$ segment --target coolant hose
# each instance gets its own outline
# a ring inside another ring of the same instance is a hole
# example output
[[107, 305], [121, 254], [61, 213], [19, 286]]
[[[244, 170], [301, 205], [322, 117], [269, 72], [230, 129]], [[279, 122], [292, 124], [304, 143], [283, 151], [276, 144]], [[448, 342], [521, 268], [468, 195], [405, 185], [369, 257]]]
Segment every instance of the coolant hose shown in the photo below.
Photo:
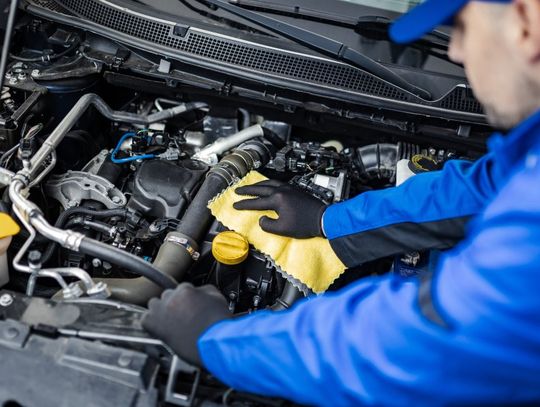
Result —
[[135, 274], [147, 279], [164, 289], [173, 288], [177, 287], [177, 282], [171, 277], [161, 272], [151, 264], [138, 257], [126, 252], [119, 250], [104, 243], [89, 239], [83, 238], [80, 243], [79, 252], [90, 256], [99, 258], [117, 266], [127, 269]]
[[[101, 210], [97, 210], [81, 207], [74, 207], [66, 210], [60, 214], [55, 223], [54, 227], [62, 229], [69, 217], [75, 214], [101, 219], [112, 217], [120, 217], [125, 218], [129, 210], [123, 208], [117, 209]], [[53, 241], [49, 243], [42, 257], [41, 262], [44, 264], [50, 260], [54, 252], [57, 243]]]

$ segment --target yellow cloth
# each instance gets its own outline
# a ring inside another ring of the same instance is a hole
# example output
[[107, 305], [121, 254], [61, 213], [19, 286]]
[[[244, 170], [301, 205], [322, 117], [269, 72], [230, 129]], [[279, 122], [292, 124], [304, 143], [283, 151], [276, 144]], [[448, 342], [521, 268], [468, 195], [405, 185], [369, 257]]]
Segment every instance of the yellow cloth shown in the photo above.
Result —
[[259, 219], [263, 216], [277, 218], [277, 214], [273, 211], [238, 211], [233, 208], [233, 203], [250, 197], [237, 195], [234, 191], [239, 187], [253, 184], [268, 179], [256, 171], [252, 171], [242, 179], [211, 201], [208, 206], [214, 216], [226, 227], [242, 235], [258, 250], [272, 259], [279, 268], [291, 277], [291, 281], [299, 281], [316, 293], [324, 292], [332, 283], [338, 277], [342, 274], [346, 267], [336, 255], [332, 249], [328, 240], [323, 238], [301, 239], [294, 239], [280, 236], [263, 231], [259, 225]]

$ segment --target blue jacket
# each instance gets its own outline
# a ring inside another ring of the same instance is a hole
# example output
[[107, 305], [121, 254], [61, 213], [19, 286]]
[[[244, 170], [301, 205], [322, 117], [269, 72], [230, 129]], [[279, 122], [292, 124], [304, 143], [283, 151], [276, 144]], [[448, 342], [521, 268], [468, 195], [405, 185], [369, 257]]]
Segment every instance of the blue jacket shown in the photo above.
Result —
[[[444, 253], [432, 277], [405, 280], [393, 275], [361, 280], [340, 291], [300, 302], [290, 310], [276, 313], [265, 311], [213, 325], [200, 338], [198, 344], [203, 363], [215, 376], [236, 389], [272, 396], [280, 396], [303, 404], [340, 406], [355, 405], [425, 405], [494, 403], [505, 404], [540, 400], [540, 111], [506, 136], [494, 135], [489, 144], [490, 152], [476, 163], [450, 162], [439, 172], [416, 176], [398, 188], [364, 194], [350, 201], [330, 207], [324, 215], [325, 230], [337, 252], [351, 264], [366, 250], [376, 250], [362, 236], [389, 227], [403, 234], [412, 225], [419, 226], [420, 234], [426, 234], [425, 245], [437, 247], [449, 244], [427, 225], [442, 224], [447, 226], [457, 219], [470, 219], [466, 235], [459, 245]], [[393, 235], [375, 235], [376, 245]]]

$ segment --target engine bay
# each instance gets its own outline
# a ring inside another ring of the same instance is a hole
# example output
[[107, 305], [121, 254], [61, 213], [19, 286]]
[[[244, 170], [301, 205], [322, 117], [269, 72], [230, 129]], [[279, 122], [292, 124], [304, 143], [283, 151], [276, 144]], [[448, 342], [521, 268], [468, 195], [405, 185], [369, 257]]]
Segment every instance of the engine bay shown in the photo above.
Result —
[[[14, 337], [0, 340], [0, 344], [27, 349], [24, 354], [6, 356], [5, 368], [19, 370], [33, 369], [46, 376], [47, 368], [65, 377], [95, 381], [102, 389], [96, 403], [130, 397], [134, 405], [155, 405], [157, 399], [173, 405], [192, 405], [195, 399], [211, 405], [283, 405], [287, 403], [234, 392], [171, 354], [163, 344], [147, 335], [140, 326], [140, 317], [148, 301], [180, 282], [216, 285], [229, 301], [229, 309], [238, 315], [264, 309], [283, 310], [311, 292], [288, 281], [264, 255], [251, 247], [241, 271], [220, 267], [212, 253], [212, 242], [226, 228], [214, 219], [207, 207], [209, 201], [254, 169], [270, 178], [295, 184], [327, 204], [342, 202], [370, 190], [394, 187], [417, 173], [439, 170], [449, 159], [474, 159], [482, 153], [481, 143], [473, 144], [471, 134], [485, 132], [483, 126], [412, 117], [403, 129], [402, 112], [390, 118], [386, 112], [349, 112], [336, 118], [320, 108], [291, 110], [228, 94], [207, 92], [169, 82], [158, 83], [141, 74], [148, 61], [136, 53], [89, 35], [29, 17], [19, 28], [0, 100], [0, 209], [17, 221], [20, 230], [0, 252], [0, 332], [19, 332]], [[411, 274], [425, 263], [425, 253], [407, 253], [397, 259], [382, 259], [345, 272], [329, 290], [335, 290], [364, 276], [398, 271], [398, 262]], [[73, 395], [69, 404], [84, 402], [85, 392]], [[463, 143], [443, 137], [457, 132]], [[77, 393], [62, 384], [58, 391]], [[52, 385], [45, 377], [40, 387]]]

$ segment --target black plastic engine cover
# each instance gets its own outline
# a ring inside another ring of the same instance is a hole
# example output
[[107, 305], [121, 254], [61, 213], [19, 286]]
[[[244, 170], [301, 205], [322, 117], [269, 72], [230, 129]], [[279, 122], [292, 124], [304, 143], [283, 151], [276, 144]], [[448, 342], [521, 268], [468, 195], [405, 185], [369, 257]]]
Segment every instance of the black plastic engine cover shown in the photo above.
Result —
[[207, 166], [196, 161], [186, 160], [178, 164], [167, 161], [152, 160], [143, 162], [135, 175], [133, 185], [133, 194], [128, 204], [130, 209], [139, 211], [148, 216], [159, 218], [179, 218], [193, 197], [207, 170]]

